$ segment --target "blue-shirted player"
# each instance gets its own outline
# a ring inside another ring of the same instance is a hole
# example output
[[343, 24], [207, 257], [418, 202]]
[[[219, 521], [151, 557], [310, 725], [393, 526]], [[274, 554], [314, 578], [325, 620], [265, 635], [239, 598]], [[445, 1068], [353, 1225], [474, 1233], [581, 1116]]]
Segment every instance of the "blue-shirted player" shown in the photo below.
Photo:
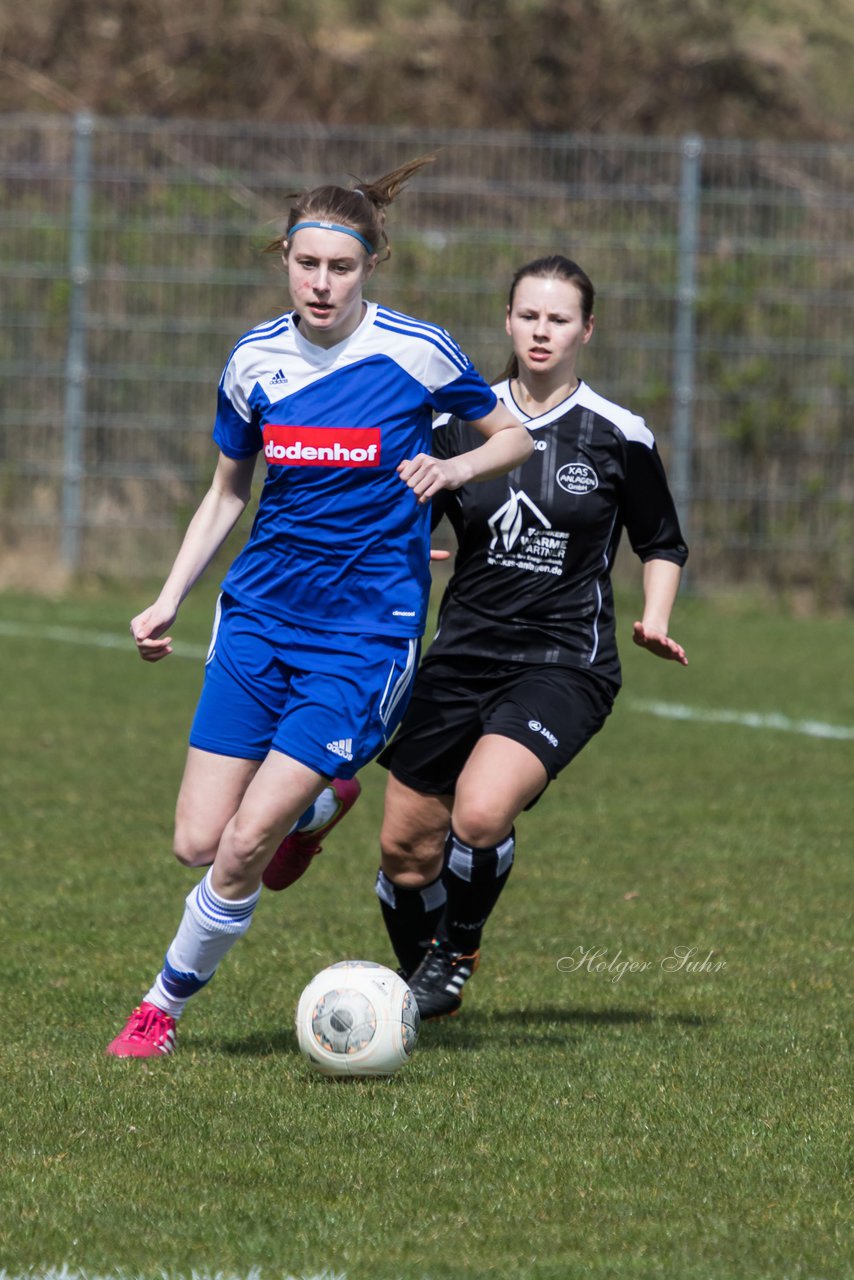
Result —
[[[181, 922], [153, 986], [106, 1052], [121, 1057], [148, 1057], [172, 1052], [177, 1021], [190, 997], [209, 981], [226, 952], [249, 927], [263, 881], [281, 888], [267, 869], [298, 823], [328, 829], [355, 795], [350, 778], [380, 750], [396, 728], [408, 701], [424, 625], [429, 582], [429, 500], [436, 492], [507, 472], [531, 454], [529, 436], [443, 329], [363, 300], [363, 286], [388, 250], [384, 211], [412, 175], [432, 157], [423, 157], [356, 189], [325, 185], [294, 197], [281, 247], [294, 309], [238, 341], [221, 378], [214, 438], [221, 452], [213, 481], [191, 522], [161, 594], [130, 624], [141, 658], [154, 663], [171, 653], [171, 629], [182, 601], [233, 529], [249, 500], [256, 459], [262, 453], [268, 470], [250, 537], [225, 577], [177, 805], [174, 852], [182, 863], [211, 868], [187, 897]], [[448, 412], [475, 425], [485, 441], [459, 457], [440, 459], [428, 454], [433, 414]]]

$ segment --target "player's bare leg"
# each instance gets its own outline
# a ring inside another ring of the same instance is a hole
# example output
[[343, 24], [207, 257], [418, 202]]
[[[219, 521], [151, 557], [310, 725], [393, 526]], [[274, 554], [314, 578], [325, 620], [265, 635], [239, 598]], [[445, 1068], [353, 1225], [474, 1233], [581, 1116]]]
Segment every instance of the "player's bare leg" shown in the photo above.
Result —
[[[299, 762], [273, 750], [249, 778], [238, 807], [225, 825], [212, 867], [187, 896], [183, 917], [155, 982], [118, 1037], [108, 1047], [107, 1053], [120, 1057], [148, 1057], [172, 1053], [175, 1042], [175, 1026], [189, 998], [209, 982], [223, 957], [248, 929], [260, 894], [262, 872], [284, 835], [326, 786], [328, 780]], [[214, 767], [212, 774], [225, 777], [229, 770]], [[239, 770], [230, 775], [236, 787]], [[204, 795], [206, 788], [200, 785], [197, 795]], [[184, 800], [189, 803], [189, 786]], [[191, 765], [191, 779], [197, 763]]]
[[445, 899], [442, 871], [453, 796], [428, 796], [413, 790], [390, 774], [387, 780], [384, 815], [381, 831], [381, 864], [376, 886], [385, 925], [403, 975], [408, 977], [417, 967], [427, 950], [444, 909]]
[[260, 767], [262, 762], [215, 754], [191, 746], [188, 751], [176, 806], [174, 852], [177, 859], [187, 866], [199, 867], [212, 865], [226, 826], [238, 810], [248, 786]]
[[257, 770], [246, 788], [242, 801], [223, 831], [212, 869], [211, 885], [215, 892], [226, 899], [238, 899], [256, 891], [260, 887], [262, 873], [282, 839], [328, 784], [328, 780], [297, 760], [273, 749]]

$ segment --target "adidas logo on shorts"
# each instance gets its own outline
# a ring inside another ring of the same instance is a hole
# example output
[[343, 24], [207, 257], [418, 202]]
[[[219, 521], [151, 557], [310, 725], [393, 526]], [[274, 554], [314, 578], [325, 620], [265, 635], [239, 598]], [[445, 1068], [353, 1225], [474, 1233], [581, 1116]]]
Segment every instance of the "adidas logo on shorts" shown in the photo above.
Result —
[[347, 739], [337, 740], [326, 744], [326, 749], [349, 761], [353, 760], [352, 741], [352, 737]]

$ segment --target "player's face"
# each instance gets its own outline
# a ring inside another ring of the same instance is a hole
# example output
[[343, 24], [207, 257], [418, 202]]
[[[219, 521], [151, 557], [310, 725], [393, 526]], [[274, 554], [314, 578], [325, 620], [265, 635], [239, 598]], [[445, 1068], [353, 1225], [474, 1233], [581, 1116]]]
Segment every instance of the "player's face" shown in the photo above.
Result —
[[584, 321], [581, 293], [574, 283], [556, 278], [523, 277], [516, 287], [512, 306], [508, 308], [506, 327], [521, 368], [537, 375], [547, 373], [573, 379], [579, 351], [591, 338], [594, 325], [593, 317]]
[[372, 273], [377, 261], [377, 255], [368, 256], [358, 241], [348, 234], [321, 228], [303, 228], [297, 232], [288, 243], [285, 256], [292, 302], [300, 318], [300, 332], [310, 341], [322, 347], [331, 347], [351, 334], [361, 322], [364, 308], [362, 290], [364, 283]]

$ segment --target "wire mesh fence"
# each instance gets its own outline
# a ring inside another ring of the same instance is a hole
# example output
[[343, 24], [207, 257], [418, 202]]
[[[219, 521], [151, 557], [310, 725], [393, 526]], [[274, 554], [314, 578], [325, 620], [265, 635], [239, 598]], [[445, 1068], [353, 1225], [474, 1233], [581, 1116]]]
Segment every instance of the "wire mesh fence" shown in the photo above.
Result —
[[581, 371], [597, 390], [644, 415], [657, 436], [688, 528], [694, 585], [762, 581], [775, 590], [806, 589], [824, 603], [854, 604], [854, 443], [854, 338], [849, 318], [854, 289], [854, 147], [658, 139], [266, 126], [89, 118], [0, 116], [0, 495], [1, 581], [47, 572], [50, 566], [132, 576], [164, 572], [215, 463], [210, 435], [218, 376], [234, 341], [250, 326], [288, 309], [281, 264], [261, 250], [281, 229], [290, 193], [321, 182], [374, 177], [417, 154], [439, 148], [436, 164], [421, 172], [389, 213], [393, 256], [371, 280], [370, 297], [447, 326], [488, 377], [503, 368], [508, 350], [502, 324], [508, 284], [515, 266], [544, 253], [562, 251], [582, 263], [597, 285], [597, 330]]

